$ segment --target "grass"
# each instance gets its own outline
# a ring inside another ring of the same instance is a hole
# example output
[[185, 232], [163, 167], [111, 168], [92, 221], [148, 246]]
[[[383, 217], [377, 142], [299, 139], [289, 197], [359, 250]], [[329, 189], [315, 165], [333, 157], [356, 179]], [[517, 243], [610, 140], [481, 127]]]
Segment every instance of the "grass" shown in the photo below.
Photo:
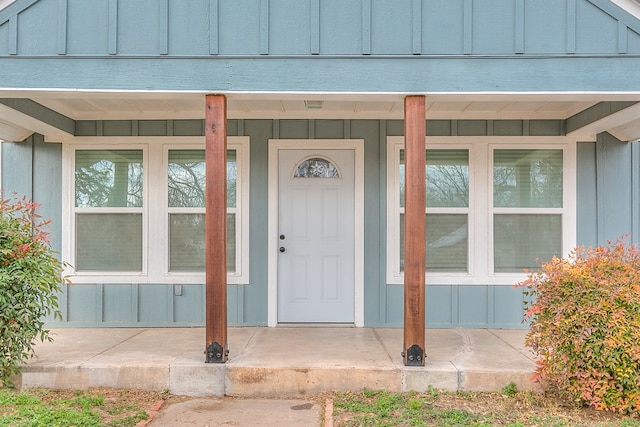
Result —
[[[317, 396], [317, 402], [323, 405], [327, 398], [333, 401], [335, 427], [374, 426], [378, 427], [431, 426], [453, 427], [457, 426], [484, 427], [494, 426], [515, 427], [640, 427], [640, 418], [568, 406], [555, 398], [536, 393], [519, 391], [514, 383], [509, 383], [498, 393], [464, 392], [450, 393], [431, 387], [424, 393], [397, 393], [368, 390], [357, 392], [328, 393]], [[166, 405], [189, 399], [164, 392], [98, 388], [82, 391], [31, 389], [20, 393], [11, 389], [0, 389], [0, 426], [23, 427], [60, 427], [83, 426], [130, 427], [147, 418], [146, 410], [162, 399]]]
[[483, 427], [495, 426], [518, 427], [571, 427], [575, 426], [598, 427], [640, 427], [640, 419], [618, 414], [598, 412], [591, 409], [570, 407], [552, 398], [535, 393], [518, 391], [515, 384], [507, 384], [500, 393], [484, 393], [466, 392], [450, 393], [430, 388], [424, 393], [394, 393], [368, 390], [358, 393], [347, 392], [333, 394], [334, 426], [339, 427], [372, 426], [388, 427], [417, 426], [436, 426], [449, 427], [460, 426]]
[[[67, 426], [98, 427], [124, 427], [135, 426], [138, 422], [147, 418], [146, 411], [135, 404], [128, 404], [127, 401], [131, 396], [123, 392], [108, 390], [94, 390], [86, 392], [78, 391], [51, 391], [44, 389], [34, 389], [21, 392], [5, 388], [0, 390], [0, 426], [25, 427], [63, 427]], [[145, 396], [144, 403], [149, 399]]]

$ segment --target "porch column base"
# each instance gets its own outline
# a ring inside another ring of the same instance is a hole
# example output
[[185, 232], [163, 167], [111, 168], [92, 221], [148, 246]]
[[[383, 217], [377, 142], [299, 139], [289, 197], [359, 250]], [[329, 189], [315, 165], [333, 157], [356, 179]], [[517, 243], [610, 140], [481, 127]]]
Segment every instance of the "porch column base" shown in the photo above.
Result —
[[229, 351], [228, 349], [224, 349], [222, 345], [217, 342], [214, 342], [207, 347], [206, 354], [205, 363], [225, 363], [228, 355]]
[[427, 357], [425, 353], [424, 349], [417, 344], [413, 344], [412, 346], [403, 351], [402, 356], [406, 361], [405, 366], [424, 366], [424, 361]]

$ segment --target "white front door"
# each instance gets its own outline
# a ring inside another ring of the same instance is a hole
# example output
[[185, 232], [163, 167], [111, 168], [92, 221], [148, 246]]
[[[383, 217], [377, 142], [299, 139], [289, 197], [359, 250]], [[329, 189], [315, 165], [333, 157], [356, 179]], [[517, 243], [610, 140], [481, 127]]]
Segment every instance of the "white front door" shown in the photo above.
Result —
[[330, 149], [318, 150], [296, 149], [283, 149], [278, 152], [279, 175], [278, 179], [279, 193], [278, 222], [278, 322], [319, 322], [354, 323], [355, 275], [355, 183], [354, 179], [355, 151], [351, 149]]

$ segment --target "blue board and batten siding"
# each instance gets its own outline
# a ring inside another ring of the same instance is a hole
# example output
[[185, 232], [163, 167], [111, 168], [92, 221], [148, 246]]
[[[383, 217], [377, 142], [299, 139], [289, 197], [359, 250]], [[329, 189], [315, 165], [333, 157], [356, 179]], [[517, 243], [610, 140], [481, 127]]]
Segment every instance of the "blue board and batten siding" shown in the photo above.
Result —
[[[6, 89], [175, 92], [222, 93], [427, 93], [593, 93], [638, 91], [631, 71], [640, 69], [640, 21], [608, 0], [118, 0], [18, 0], [0, 11], [0, 88]], [[250, 136], [250, 284], [228, 286], [229, 323], [233, 325], [265, 325], [267, 321], [267, 225], [268, 139], [273, 138], [360, 138], [365, 140], [365, 326], [402, 326], [403, 286], [385, 284], [386, 224], [386, 138], [404, 133], [401, 120], [279, 120], [230, 120], [228, 134]], [[627, 232], [636, 244], [640, 239], [640, 155], [637, 143], [623, 143], [604, 133], [595, 140], [577, 144], [577, 243], [596, 246]], [[66, 286], [61, 299], [64, 321], [59, 326], [164, 326], [204, 324], [204, 285], [106, 284]], [[509, 286], [428, 285], [426, 319], [428, 327], [521, 327], [523, 291]], [[2, 143], [2, 182], [5, 190], [14, 190], [43, 204], [42, 214], [53, 219], [53, 248], [60, 249], [62, 146], [35, 134], [23, 143]], [[202, 120], [75, 121], [52, 112], [30, 100], [1, 99], [4, 104], [75, 136], [156, 135], [203, 135]], [[429, 120], [427, 135], [510, 135], [514, 136], [561, 135], [598, 117], [597, 108], [567, 120]]]
[[272, 56], [329, 55], [469, 55], [636, 53], [640, 51], [640, 26], [635, 18], [607, 0], [450, 0], [446, 1], [406, 0], [142, 0], [135, 1], [101, 0], [20, 0], [0, 12], [0, 54], [31, 56], [56, 55], [81, 56], [187, 56], [268, 55]]
[[[265, 325], [267, 317], [267, 209], [268, 139], [273, 138], [361, 138], [365, 140], [365, 325], [398, 327], [402, 324], [403, 286], [386, 284], [384, 263], [386, 243], [386, 171], [386, 137], [404, 134], [402, 120], [230, 120], [229, 135], [250, 135], [251, 165], [250, 190], [250, 284], [228, 286], [229, 323], [233, 325]], [[577, 218], [578, 244], [593, 245], [605, 243], [625, 233], [632, 233], [632, 240], [638, 243], [640, 153], [637, 143], [623, 143], [604, 133], [594, 142], [578, 143]], [[105, 284], [69, 285], [60, 299], [65, 321], [52, 323], [61, 326], [171, 326], [202, 325], [204, 321], [204, 285], [181, 285], [180, 292], [171, 284]], [[428, 285], [427, 290], [427, 326], [432, 327], [490, 327], [521, 328], [523, 291], [510, 286], [478, 285]], [[43, 215], [54, 219], [53, 247], [60, 249], [61, 204], [55, 195], [61, 192], [62, 151], [60, 144], [44, 143], [38, 134], [21, 143], [3, 144], [3, 183], [5, 189], [13, 189], [44, 204]], [[486, 129], [500, 129], [502, 135], [522, 135], [522, 129], [541, 135], [559, 135], [563, 128], [562, 122], [554, 120], [534, 121], [483, 121], [479, 120], [459, 121], [438, 120], [428, 122], [428, 135], [451, 135], [451, 129], [457, 129], [457, 134], [486, 135]], [[77, 125], [77, 135], [96, 135], [95, 129], [101, 128], [106, 142], [111, 135], [125, 135], [132, 127], [129, 121], [106, 122], [80, 121]], [[172, 127], [162, 120], [141, 128], [156, 136], [163, 129], [170, 128], [182, 135], [202, 135], [202, 120], [173, 121]]]
[[[608, 0], [447, 0], [147, 0], [143, 1], [93, 0], [20, 0], [0, 11], [0, 56], [3, 60], [3, 88], [17, 88], [188, 91], [365, 92], [433, 93], [434, 92], [628, 91], [628, 70], [640, 68], [640, 22]], [[617, 61], [602, 60], [615, 54]]]

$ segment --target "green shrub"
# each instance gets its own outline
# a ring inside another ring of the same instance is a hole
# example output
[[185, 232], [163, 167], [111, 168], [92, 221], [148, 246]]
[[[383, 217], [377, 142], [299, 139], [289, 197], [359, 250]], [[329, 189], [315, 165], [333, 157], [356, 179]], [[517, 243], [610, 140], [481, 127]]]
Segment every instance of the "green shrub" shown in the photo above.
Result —
[[637, 248], [618, 241], [606, 247], [576, 249], [565, 259], [555, 258], [541, 265], [540, 271], [530, 273], [527, 280], [519, 285], [528, 287], [533, 302], [529, 304], [526, 316], [532, 322], [525, 342], [540, 357], [534, 378], [545, 388], [580, 405], [587, 405], [597, 409], [640, 414], [640, 253]]
[[50, 221], [43, 221], [36, 212], [38, 205], [24, 199], [7, 199], [0, 197], [0, 385], [7, 385], [11, 376], [20, 372], [23, 362], [33, 356], [33, 347], [37, 339], [51, 341], [48, 330], [44, 329], [44, 318], [52, 314], [57, 318], [61, 318], [56, 293], [60, 290], [62, 265], [50, 248], [48, 234], [44, 229]]

